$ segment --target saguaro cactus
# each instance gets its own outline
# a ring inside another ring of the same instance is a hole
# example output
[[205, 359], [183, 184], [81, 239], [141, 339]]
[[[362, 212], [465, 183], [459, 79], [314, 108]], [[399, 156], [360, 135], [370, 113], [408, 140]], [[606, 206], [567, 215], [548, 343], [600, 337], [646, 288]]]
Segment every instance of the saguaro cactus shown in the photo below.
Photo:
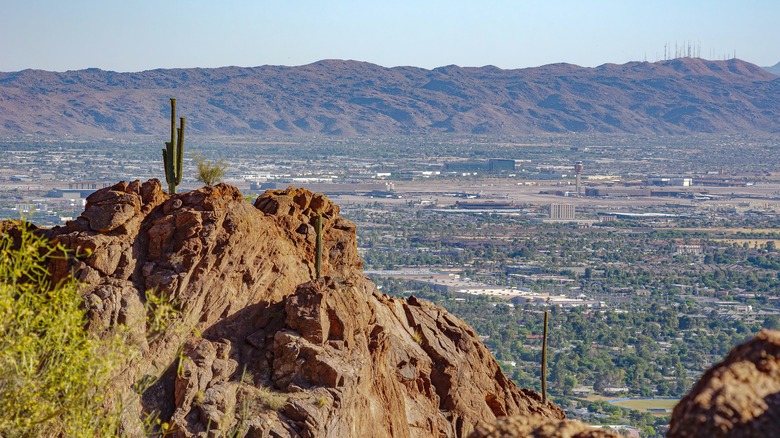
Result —
[[176, 186], [180, 184], [182, 177], [185, 119], [184, 117], [180, 118], [180, 127], [176, 128], [176, 99], [171, 97], [171, 138], [170, 142], [165, 142], [166, 148], [162, 150], [163, 156], [163, 161], [166, 179], [169, 188], [168, 193], [175, 194], [176, 190]]
[[542, 352], [541, 375], [541, 379], [542, 399], [543, 403], [546, 403], [547, 397], [547, 378], [546, 374], [547, 362], [547, 347], [548, 325], [548, 316], [549, 312], [546, 309], [544, 313], [543, 337]]
[[321, 278], [322, 258], [322, 214], [318, 213], [316, 224], [316, 235], [315, 258], [315, 265], [316, 277], [317, 279]]

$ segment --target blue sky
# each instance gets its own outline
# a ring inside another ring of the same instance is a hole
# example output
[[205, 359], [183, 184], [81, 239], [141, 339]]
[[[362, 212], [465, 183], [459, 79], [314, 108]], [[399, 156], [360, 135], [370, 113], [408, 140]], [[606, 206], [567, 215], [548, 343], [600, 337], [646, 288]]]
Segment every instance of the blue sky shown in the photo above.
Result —
[[14, 71], [30, 68], [61, 71], [94, 67], [116, 71], [139, 71], [157, 68], [281, 65], [303, 65], [323, 59], [353, 59], [388, 66], [410, 65], [428, 68], [452, 64], [463, 66], [494, 65], [503, 68], [521, 68], [563, 62], [585, 66], [646, 60], [653, 61], [663, 58], [665, 44], [681, 46], [689, 42], [699, 47], [702, 58], [720, 59], [736, 57], [765, 67], [780, 62], [780, 0], [621, 0], [483, 0], [479, 1], [377, 0], [293, 0], [261, 1], [237, 0], [152, 0], [0, 0], [0, 71]]

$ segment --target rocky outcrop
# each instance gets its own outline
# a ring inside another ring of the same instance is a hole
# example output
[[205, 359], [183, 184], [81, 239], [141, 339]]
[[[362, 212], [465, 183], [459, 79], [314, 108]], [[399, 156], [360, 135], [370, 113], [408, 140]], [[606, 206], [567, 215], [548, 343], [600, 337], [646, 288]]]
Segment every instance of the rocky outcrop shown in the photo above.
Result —
[[[479, 421], [487, 422], [506, 415], [563, 419], [563, 411], [551, 403], [542, 403], [538, 393], [518, 388], [503, 375], [497, 363], [470, 327], [442, 309], [416, 299], [397, 299], [380, 294], [362, 272], [355, 239], [355, 227], [328, 198], [299, 189], [267, 192], [250, 205], [236, 188], [222, 184], [172, 196], [164, 194], [157, 179], [146, 182], [120, 183], [90, 195], [83, 215], [64, 226], [40, 232], [70, 248], [70, 258], [55, 260], [51, 267], [56, 280], [72, 274], [82, 282], [92, 329], [105, 331], [125, 324], [140, 354], [117, 379], [116, 385], [138, 412], [156, 413], [182, 437], [215, 435], [292, 437], [296, 436], [465, 437]], [[147, 314], [155, 302], [148, 293], [172, 303], [180, 310], [173, 323], [163, 330], [147, 323]], [[323, 217], [323, 277], [314, 278], [315, 219]]]
[[780, 331], [763, 330], [755, 338], [734, 348], [724, 360], [707, 371], [691, 390], [676, 406], [673, 411], [668, 437], [762, 437], [777, 436], [780, 430]]

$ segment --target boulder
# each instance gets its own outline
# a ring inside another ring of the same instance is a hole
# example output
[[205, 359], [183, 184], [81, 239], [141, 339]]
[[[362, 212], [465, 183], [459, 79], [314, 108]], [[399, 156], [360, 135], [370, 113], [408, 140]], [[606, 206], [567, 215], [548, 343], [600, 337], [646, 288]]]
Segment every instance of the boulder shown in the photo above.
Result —
[[668, 436], [677, 438], [688, 437], [764, 437], [777, 436], [780, 431], [780, 331], [762, 330], [752, 339], [734, 348], [722, 362], [710, 368], [675, 407], [672, 414]]

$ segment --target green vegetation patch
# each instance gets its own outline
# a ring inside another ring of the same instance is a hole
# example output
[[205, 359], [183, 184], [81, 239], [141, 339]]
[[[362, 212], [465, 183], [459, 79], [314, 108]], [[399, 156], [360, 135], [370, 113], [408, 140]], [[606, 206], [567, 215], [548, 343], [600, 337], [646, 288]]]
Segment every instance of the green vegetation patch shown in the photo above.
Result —
[[108, 399], [105, 390], [122, 355], [121, 339], [112, 336], [102, 339], [89, 333], [86, 328], [86, 317], [82, 298], [75, 282], [51, 285], [46, 267], [47, 260], [52, 257], [62, 257], [65, 252], [62, 247], [52, 246], [21, 223], [17, 238], [13, 238], [7, 233], [0, 234], [0, 436], [67, 436], [71, 437], [92, 436], [111, 436], [116, 434], [119, 415], [120, 403]]

